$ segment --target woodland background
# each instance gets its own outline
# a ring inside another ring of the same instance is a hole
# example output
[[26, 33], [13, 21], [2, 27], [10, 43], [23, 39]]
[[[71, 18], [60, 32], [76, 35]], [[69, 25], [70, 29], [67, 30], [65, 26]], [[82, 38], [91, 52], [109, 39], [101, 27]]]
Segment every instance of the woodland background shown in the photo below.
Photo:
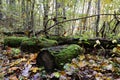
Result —
[[43, 33], [47, 35], [49, 34], [52, 35], [67, 36], [75, 35], [82, 36], [84, 33], [84, 37], [90, 37], [88, 38], [99, 37], [103, 37], [112, 38], [116, 36], [120, 36], [119, 31], [119, 22], [120, 4], [119, 6], [120, 1], [118, 0], [0, 0], [0, 32], [19, 32], [23, 31], [27, 33], [31, 31], [32, 31], [32, 34], [35, 35]]
[[0, 80], [120, 80], [120, 0], [0, 0]]

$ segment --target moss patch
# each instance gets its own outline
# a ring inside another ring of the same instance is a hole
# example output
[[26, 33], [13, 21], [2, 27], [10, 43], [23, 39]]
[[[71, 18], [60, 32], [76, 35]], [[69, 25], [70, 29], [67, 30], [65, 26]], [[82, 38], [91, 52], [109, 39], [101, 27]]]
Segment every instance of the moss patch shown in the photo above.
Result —
[[52, 40], [44, 38], [39, 38], [40, 43], [39, 43], [42, 48], [48, 47], [55, 46], [58, 44], [56, 40]]
[[57, 41], [53, 40], [51, 40], [44, 38], [29, 38], [31, 39], [24, 40], [21, 45], [21, 50], [25, 52], [37, 52], [42, 48], [53, 46], [57, 45]]
[[4, 39], [4, 45], [7, 46], [5, 45], [12, 47], [19, 47], [21, 45], [22, 41], [28, 39], [27, 37], [8, 37]]
[[[73, 44], [69, 46], [62, 50], [57, 54], [55, 53], [54, 57], [55, 55], [55, 60], [57, 65], [61, 65], [61, 66], [65, 64], [66, 63], [70, 62], [73, 58], [77, 57], [80, 53], [82, 53], [83, 50], [82, 49], [79, 45]], [[54, 54], [54, 53], [53, 52], [53, 54]]]

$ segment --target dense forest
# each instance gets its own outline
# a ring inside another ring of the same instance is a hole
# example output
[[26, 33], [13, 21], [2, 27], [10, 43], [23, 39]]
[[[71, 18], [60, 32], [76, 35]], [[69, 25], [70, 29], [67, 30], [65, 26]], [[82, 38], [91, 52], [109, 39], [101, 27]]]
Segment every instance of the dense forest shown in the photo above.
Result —
[[120, 0], [0, 0], [0, 80], [120, 80], [120, 22]]

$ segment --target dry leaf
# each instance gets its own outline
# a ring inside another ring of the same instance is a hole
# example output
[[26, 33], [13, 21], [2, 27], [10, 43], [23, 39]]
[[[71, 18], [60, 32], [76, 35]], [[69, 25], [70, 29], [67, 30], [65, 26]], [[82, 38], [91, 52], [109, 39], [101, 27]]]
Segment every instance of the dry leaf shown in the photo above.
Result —
[[114, 58], [117, 63], [120, 64], [120, 58]]
[[18, 67], [13, 67], [9, 68], [9, 71], [13, 71], [18, 69]]
[[37, 54], [36, 52], [35, 54], [31, 54], [30, 57], [30, 61], [35, 60], [36, 60]]
[[88, 63], [84, 61], [79, 61], [78, 66], [81, 67], [85, 67]]
[[83, 54], [79, 56], [79, 60], [81, 60], [85, 59], [85, 55]]
[[93, 70], [97, 71], [101, 71], [101, 68], [98, 66], [95, 67], [94, 65]]
[[31, 70], [31, 71], [35, 73], [40, 69], [37, 67], [32, 67]]
[[18, 80], [18, 78], [17, 77], [12, 75], [12, 76], [9, 77], [9, 80]]

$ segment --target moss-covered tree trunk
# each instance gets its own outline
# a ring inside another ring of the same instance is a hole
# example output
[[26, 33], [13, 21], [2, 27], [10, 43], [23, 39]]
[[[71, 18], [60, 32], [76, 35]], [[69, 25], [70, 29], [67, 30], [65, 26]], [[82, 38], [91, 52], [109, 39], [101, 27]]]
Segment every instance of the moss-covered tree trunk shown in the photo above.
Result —
[[29, 39], [26, 37], [8, 37], [4, 39], [4, 46], [15, 47], [20, 47], [20, 46], [22, 42], [23, 41]]
[[34, 38], [20, 37], [8, 37], [4, 39], [4, 44], [5, 46], [14, 47], [20, 47], [23, 52], [38, 52], [40, 49], [48, 47], [55, 46], [58, 44], [56, 40], [52, 40], [44, 38]]
[[21, 50], [24, 52], [36, 52], [40, 51], [40, 49], [49, 47], [54, 46], [58, 45], [57, 44], [57, 41], [44, 38], [40, 38], [36, 39], [37, 38], [33, 38], [26, 40], [22, 41], [21, 46]]
[[99, 39], [95, 38], [97, 39], [88, 39], [79, 41], [79, 45], [85, 47], [83, 48], [88, 48], [93, 49], [94, 48], [98, 48], [98, 49], [102, 47], [105, 49], [112, 49], [118, 45], [116, 44], [120, 44], [120, 40], [113, 40], [103, 39]]
[[83, 50], [79, 45], [73, 44], [69, 45], [65, 45], [53, 47], [47, 48], [42, 49], [40, 53], [38, 55], [36, 61], [37, 61], [37, 65], [40, 66], [44, 66], [47, 72], [52, 71], [53, 71], [54, 68], [60, 68], [58, 69], [62, 68], [65, 63], [71, 62], [72, 59], [76, 57], [80, 54], [83, 53]]

